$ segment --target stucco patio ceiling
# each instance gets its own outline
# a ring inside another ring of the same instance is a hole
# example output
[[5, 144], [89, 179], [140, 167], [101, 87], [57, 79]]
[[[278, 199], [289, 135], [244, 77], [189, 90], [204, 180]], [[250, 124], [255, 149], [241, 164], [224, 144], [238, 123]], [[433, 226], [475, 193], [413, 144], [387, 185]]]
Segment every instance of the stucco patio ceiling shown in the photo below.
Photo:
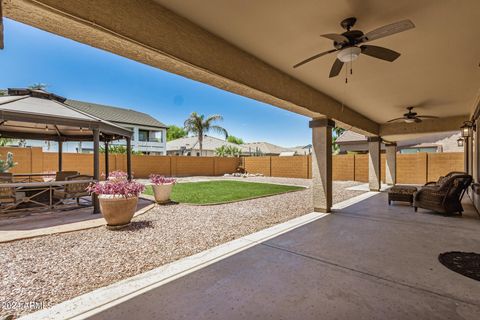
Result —
[[[164, 6], [294, 77], [342, 102], [379, 124], [404, 114], [406, 106], [418, 106], [417, 112], [444, 117], [469, 114], [474, 106], [480, 83], [480, 42], [473, 40], [479, 38], [478, 23], [480, 16], [480, 0], [453, 1], [435, 0], [412, 0], [396, 1], [374, 0], [342, 0], [332, 1], [318, 0], [284, 1], [268, 0], [264, 1], [224, 0], [195, 1], [155, 0]], [[342, 33], [339, 22], [350, 15], [358, 18], [355, 28], [367, 32], [381, 26], [405, 19], [411, 19], [417, 28], [374, 41], [372, 44], [386, 47], [401, 53], [400, 58], [391, 63], [364, 56], [353, 62], [353, 75], [345, 86], [345, 67], [337, 78], [328, 79], [328, 75], [336, 54], [323, 57], [297, 69], [291, 68], [294, 64], [313, 55], [333, 48], [332, 42], [320, 37], [321, 33]]]
[[[479, 101], [480, 67], [480, 43], [476, 41], [480, 8], [480, 2], [476, 0], [453, 1], [445, 0], [404, 1], [358, 0], [247, 1], [237, 0], [224, 1], [218, 0], [201, 1], [145, 0], [119, 2], [110, 0], [3, 0], [5, 16], [60, 35], [172, 72], [292, 111], [314, 118], [324, 116], [330, 117], [342, 126], [367, 135], [380, 135], [390, 140], [400, 140], [402, 135], [456, 130], [472, 113]], [[312, 55], [332, 48], [331, 42], [319, 36], [325, 33], [340, 33], [340, 20], [353, 15], [359, 19], [355, 27], [366, 32], [381, 26], [408, 18], [415, 22], [417, 28], [371, 42], [400, 52], [402, 56], [393, 63], [386, 62], [362, 55], [353, 65], [354, 72], [346, 86], [343, 74], [329, 80], [328, 74], [335, 55], [327, 56], [293, 70], [293, 65]], [[384, 124], [387, 120], [401, 116], [407, 106], [416, 106], [418, 114], [428, 114], [440, 117], [420, 124]]]

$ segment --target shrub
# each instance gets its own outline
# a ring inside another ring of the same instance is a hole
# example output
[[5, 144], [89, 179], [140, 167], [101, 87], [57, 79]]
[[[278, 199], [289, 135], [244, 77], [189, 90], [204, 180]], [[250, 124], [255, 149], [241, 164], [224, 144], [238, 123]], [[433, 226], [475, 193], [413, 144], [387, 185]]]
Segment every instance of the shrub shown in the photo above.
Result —
[[8, 152], [7, 155], [6, 160], [0, 159], [0, 173], [4, 173], [7, 172], [17, 164], [13, 160], [13, 154], [10, 152]]

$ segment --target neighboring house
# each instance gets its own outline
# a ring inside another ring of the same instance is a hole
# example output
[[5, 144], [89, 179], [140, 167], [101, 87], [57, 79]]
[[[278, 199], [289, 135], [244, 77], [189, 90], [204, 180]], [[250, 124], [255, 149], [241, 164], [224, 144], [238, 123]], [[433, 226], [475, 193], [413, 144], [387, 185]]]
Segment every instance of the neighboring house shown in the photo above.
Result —
[[[65, 100], [66, 104], [77, 110], [132, 130], [134, 134], [132, 141], [132, 150], [147, 154], [162, 155], [166, 155], [166, 125], [147, 114], [133, 110], [110, 106], [74, 100]], [[63, 144], [63, 152], [69, 152], [88, 153], [93, 152], [93, 142], [67, 142]], [[18, 142], [24, 146], [36, 146], [41, 147], [46, 151], [57, 151], [57, 144], [43, 141], [27, 140]], [[111, 144], [121, 145], [125, 145], [126, 141], [115, 141]]]
[[[456, 140], [460, 138], [460, 134], [457, 130], [453, 132], [440, 133], [427, 135], [416, 138], [397, 142], [398, 152], [404, 154], [422, 152], [463, 152], [463, 147], [458, 147]], [[346, 131], [337, 138], [336, 142], [339, 146], [341, 155], [349, 152], [362, 153], [368, 153], [368, 143], [366, 137], [358, 133], [351, 131]], [[382, 150], [386, 149], [382, 142]]]
[[311, 147], [310, 145], [291, 148], [289, 147], [284, 147], [276, 145], [266, 142], [255, 142], [251, 143], [246, 143], [242, 145], [248, 155], [257, 156], [283, 156], [306, 155], [310, 154]]
[[[200, 150], [198, 141], [198, 137], [194, 136], [190, 137], [186, 137], [174, 140], [167, 142], [166, 149], [167, 147], [167, 155], [192, 156], [200, 156]], [[202, 156], [215, 156], [215, 150], [222, 146], [231, 146], [239, 148], [243, 151], [244, 150], [241, 145], [234, 144], [221, 139], [205, 135], [203, 141], [203, 151]]]
[[[311, 145], [303, 147], [287, 148], [265, 142], [259, 142], [247, 143], [240, 145], [234, 144], [218, 138], [207, 136], [205, 136], [203, 143], [203, 156], [215, 156], [215, 150], [222, 146], [231, 146], [239, 148], [242, 152], [242, 156], [283, 156], [306, 155], [310, 154]], [[167, 142], [167, 155], [200, 156], [198, 141], [198, 137], [186, 137]]]

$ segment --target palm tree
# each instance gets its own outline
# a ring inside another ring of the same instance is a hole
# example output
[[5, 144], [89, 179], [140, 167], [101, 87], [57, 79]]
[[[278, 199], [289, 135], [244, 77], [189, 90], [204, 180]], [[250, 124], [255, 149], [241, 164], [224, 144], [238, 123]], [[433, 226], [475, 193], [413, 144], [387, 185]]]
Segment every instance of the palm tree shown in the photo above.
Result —
[[333, 128], [332, 143], [332, 153], [333, 151], [336, 155], [339, 152], [340, 148], [338, 144], [336, 142], [337, 138], [346, 130], [340, 127], [335, 127]]
[[212, 115], [205, 119], [205, 115], [200, 115], [195, 112], [192, 112], [189, 117], [184, 123], [184, 127], [187, 132], [193, 134], [198, 137], [199, 148], [200, 150], [200, 155], [202, 155], [203, 147], [203, 139], [204, 135], [210, 131], [213, 131], [225, 135], [226, 139], [228, 136], [227, 130], [222, 127], [217, 125], [213, 125], [214, 122], [223, 120], [223, 117], [220, 115]]

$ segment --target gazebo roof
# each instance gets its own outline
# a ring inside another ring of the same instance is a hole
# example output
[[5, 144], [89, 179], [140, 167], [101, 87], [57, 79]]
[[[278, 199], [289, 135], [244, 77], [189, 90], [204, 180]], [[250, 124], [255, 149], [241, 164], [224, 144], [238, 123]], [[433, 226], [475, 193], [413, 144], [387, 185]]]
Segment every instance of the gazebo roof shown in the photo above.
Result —
[[132, 131], [105, 120], [93, 116], [75, 109], [65, 104], [65, 98], [41, 90], [23, 89], [8, 89], [8, 96], [0, 96], [0, 133], [2, 137], [15, 138], [68, 141], [69, 140], [80, 141], [93, 139], [93, 130], [96, 129], [100, 130], [102, 140], [106, 140], [119, 139], [132, 136]]

